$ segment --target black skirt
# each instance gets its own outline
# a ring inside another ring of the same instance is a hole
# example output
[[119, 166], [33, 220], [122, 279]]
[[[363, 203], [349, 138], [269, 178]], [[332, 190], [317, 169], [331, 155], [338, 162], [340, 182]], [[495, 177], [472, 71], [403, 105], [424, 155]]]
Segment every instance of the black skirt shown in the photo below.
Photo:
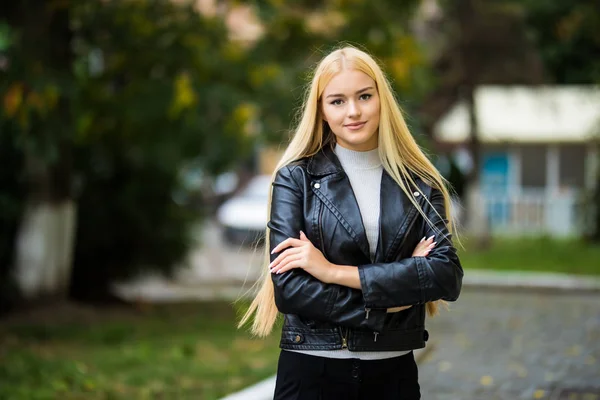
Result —
[[326, 358], [282, 350], [280, 354], [278, 365], [274, 400], [367, 400], [417, 400], [421, 398], [418, 380], [418, 371], [413, 352], [399, 357], [379, 360], [339, 359]]

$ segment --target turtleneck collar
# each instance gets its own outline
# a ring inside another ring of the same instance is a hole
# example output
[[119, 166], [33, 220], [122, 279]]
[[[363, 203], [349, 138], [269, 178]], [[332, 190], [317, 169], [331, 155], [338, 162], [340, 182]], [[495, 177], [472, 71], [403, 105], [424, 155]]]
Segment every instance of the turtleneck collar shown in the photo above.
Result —
[[336, 144], [334, 148], [334, 151], [341, 163], [344, 169], [351, 169], [360, 170], [376, 168], [382, 165], [379, 157], [378, 148], [367, 151], [357, 151], [348, 149]]

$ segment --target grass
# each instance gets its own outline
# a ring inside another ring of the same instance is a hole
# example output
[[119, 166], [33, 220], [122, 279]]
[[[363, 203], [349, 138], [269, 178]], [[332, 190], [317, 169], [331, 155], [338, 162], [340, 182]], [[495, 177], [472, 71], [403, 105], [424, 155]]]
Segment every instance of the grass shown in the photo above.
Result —
[[274, 334], [264, 340], [252, 339], [247, 332], [235, 330], [236, 316], [231, 304], [219, 302], [171, 305], [147, 306], [136, 309], [95, 310], [72, 305], [54, 307], [28, 315], [19, 315], [7, 321], [0, 321], [0, 399], [14, 399], [216, 399], [263, 379], [275, 372], [278, 353], [278, 335]]
[[542, 272], [552, 272], [585, 275], [600, 275], [600, 244], [592, 245], [576, 239], [553, 239], [545, 237], [530, 238], [494, 238], [489, 247], [483, 250], [474, 249], [474, 239], [463, 239], [464, 249], [460, 249], [459, 253], [464, 269], [499, 270], [518, 270]]

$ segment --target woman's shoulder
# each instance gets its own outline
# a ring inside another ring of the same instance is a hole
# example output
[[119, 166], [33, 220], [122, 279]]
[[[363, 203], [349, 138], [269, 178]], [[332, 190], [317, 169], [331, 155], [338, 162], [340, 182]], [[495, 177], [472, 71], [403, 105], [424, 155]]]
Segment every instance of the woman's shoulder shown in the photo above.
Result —
[[419, 191], [427, 197], [431, 196], [435, 191], [439, 191], [439, 189], [431, 177], [423, 176], [411, 170], [407, 170], [409, 178], [404, 177], [405, 183], [409, 187], [411, 191]]

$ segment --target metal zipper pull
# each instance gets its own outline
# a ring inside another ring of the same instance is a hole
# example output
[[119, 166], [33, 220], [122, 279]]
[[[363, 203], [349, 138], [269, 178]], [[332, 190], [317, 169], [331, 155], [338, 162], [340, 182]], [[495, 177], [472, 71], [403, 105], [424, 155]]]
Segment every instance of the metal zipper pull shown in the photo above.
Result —
[[366, 318], [364, 319], [368, 319], [369, 318], [369, 314], [371, 310], [371, 308], [365, 308], [366, 314]]
[[377, 340], [377, 337], [379, 333], [379, 332], [374, 331], [373, 334], [374, 332], [374, 342], [378, 341]]
[[342, 349], [347, 349], [348, 347], [347, 340], [346, 335], [347, 337], [347, 329], [345, 334], [344, 331], [340, 326], [340, 332], [342, 340]]

